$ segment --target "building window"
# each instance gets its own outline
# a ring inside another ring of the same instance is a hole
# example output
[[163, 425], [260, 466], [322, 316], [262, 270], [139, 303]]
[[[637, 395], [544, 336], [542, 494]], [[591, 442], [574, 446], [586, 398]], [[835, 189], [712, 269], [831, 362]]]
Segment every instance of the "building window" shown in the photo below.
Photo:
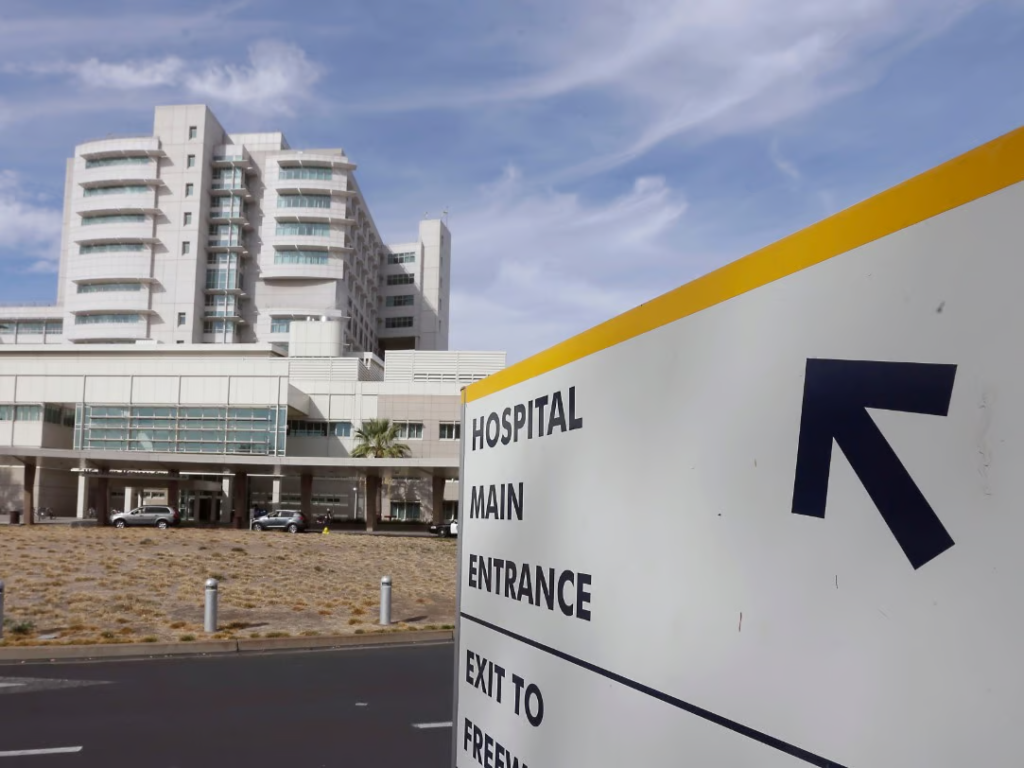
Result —
[[181, 251], [182, 255], [190, 253], [190, 241], [183, 241], [181, 244]]
[[121, 157], [94, 159], [87, 159], [84, 167], [89, 168], [130, 165], [144, 165], [149, 164], [150, 158], [146, 156], [133, 156], [131, 157]]
[[195, 166], [196, 158], [195, 154], [189, 154], [187, 157], [187, 168], [191, 168]]
[[83, 226], [106, 224], [129, 223], [140, 223], [145, 221], [145, 214], [112, 214], [110, 215], [101, 215], [84, 217], [81, 222]]
[[421, 512], [421, 504], [418, 502], [395, 502], [394, 500], [391, 504], [391, 517], [398, 520], [415, 522], [420, 520]]
[[177, 312], [177, 325], [182, 326], [186, 325], [187, 316], [186, 312]]
[[278, 208], [308, 208], [329, 209], [331, 206], [331, 195], [303, 195], [282, 195], [278, 197]]
[[198, 134], [197, 126], [190, 126], [188, 130], [188, 136], [190, 140], [196, 139]]
[[389, 317], [385, 319], [385, 328], [391, 329], [402, 328], [411, 328], [414, 324], [413, 318], [408, 316], [402, 316], [398, 317]]
[[205, 308], [204, 315], [208, 317], [233, 317], [238, 315], [236, 297], [222, 294], [206, 295], [204, 304]]
[[326, 437], [328, 433], [328, 423], [320, 421], [298, 420], [288, 420], [288, 435], [291, 437]]
[[459, 440], [460, 438], [461, 424], [457, 422], [453, 423], [440, 423], [440, 440]]
[[330, 233], [330, 227], [328, 224], [318, 223], [296, 222], [298, 223], [278, 223], [276, 229], [276, 235], [281, 236], [306, 236], [327, 237]]
[[271, 323], [271, 333], [285, 333], [289, 332], [291, 320], [290, 318], [272, 318]]
[[136, 194], [151, 192], [151, 188], [145, 185], [119, 185], [115, 186], [89, 187], [84, 189], [83, 196], [87, 197], [105, 195]]
[[40, 405], [15, 405], [14, 421], [43, 421], [43, 407]]
[[329, 430], [331, 435], [337, 437], [351, 437], [352, 430], [352, 426], [351, 422], [345, 421], [339, 422], [331, 422]]
[[133, 313], [128, 314], [105, 314], [79, 315], [75, 317], [75, 325], [100, 324], [131, 324], [141, 322], [141, 315]]
[[274, 258], [274, 264], [293, 264], [326, 265], [329, 261], [328, 251], [307, 250], [296, 250], [292, 251], [275, 251]]
[[185, 196], [193, 196], [194, 192], [194, 183], [187, 183], [185, 189]]
[[83, 245], [79, 247], [79, 254], [85, 254], [113, 252], [140, 252], [144, 250], [146, 246], [142, 243], [103, 243], [105, 244]]
[[414, 302], [414, 295], [394, 295], [392, 296], [387, 296], [385, 300], [385, 306], [390, 307], [411, 306]]
[[207, 269], [205, 288], [211, 290], [234, 290], [240, 288], [241, 280], [241, 273], [233, 264], [223, 268]]
[[286, 408], [275, 406], [234, 407], [158, 406], [104, 406], [79, 404], [80, 418], [76, 419], [74, 447], [79, 450], [89, 449], [181, 453], [280, 455], [284, 453]]
[[280, 167], [279, 178], [283, 180], [305, 179], [314, 180], [326, 180], [328, 181], [332, 179], [332, 168], [303, 167]]
[[187, 226], [192, 224], [192, 212], [185, 212], [183, 219], [183, 225]]
[[142, 290], [142, 284], [133, 282], [111, 282], [107, 283], [78, 284], [77, 288], [77, 293], [81, 294], [111, 292], [137, 292]]
[[388, 253], [387, 262], [390, 265], [402, 264], [415, 262], [415, 252], [406, 252], [404, 253]]
[[394, 424], [397, 429], [397, 438], [405, 440], [418, 440], [423, 438], [423, 424], [420, 422], [395, 422]]
[[47, 320], [44, 324], [44, 330], [46, 334], [63, 334], [63, 320]]
[[415, 278], [413, 274], [404, 273], [400, 274], [394, 274], [386, 276], [386, 284], [389, 286], [414, 284]]

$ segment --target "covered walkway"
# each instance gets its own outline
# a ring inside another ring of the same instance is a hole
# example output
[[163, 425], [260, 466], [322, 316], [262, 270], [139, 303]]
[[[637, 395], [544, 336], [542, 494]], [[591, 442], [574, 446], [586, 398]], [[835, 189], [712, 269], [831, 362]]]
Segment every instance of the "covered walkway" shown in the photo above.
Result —
[[[251, 508], [298, 508], [312, 523], [315, 503], [314, 486], [315, 481], [341, 489], [335, 497], [343, 509], [341, 519], [365, 521], [366, 530], [373, 531], [379, 521], [383, 483], [396, 476], [429, 488], [426, 501], [432, 523], [443, 522], [446, 482], [458, 479], [458, 459], [358, 459], [349, 457], [257, 456], [241, 454], [180, 454], [22, 447], [0, 447], [0, 462], [24, 466], [24, 479], [20, 509], [28, 511], [37, 507], [34, 497], [37, 472], [68, 473], [77, 479], [76, 517], [85, 518], [92, 507], [99, 525], [107, 524], [112, 513], [111, 497], [118, 490], [127, 509], [142, 501], [141, 490], [165, 489], [165, 504], [182, 510], [196, 522], [225, 523], [237, 528], [247, 527]], [[297, 485], [296, 499], [282, 502], [282, 489], [286, 484]], [[22, 514], [22, 524], [34, 524], [31, 514]]]

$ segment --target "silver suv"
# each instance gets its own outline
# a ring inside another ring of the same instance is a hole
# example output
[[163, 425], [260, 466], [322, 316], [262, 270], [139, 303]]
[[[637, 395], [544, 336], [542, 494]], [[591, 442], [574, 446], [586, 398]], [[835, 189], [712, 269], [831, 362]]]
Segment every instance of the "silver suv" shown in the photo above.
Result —
[[298, 533], [307, 530], [307, 521], [301, 512], [293, 510], [279, 510], [256, 518], [252, 523], [252, 530], [256, 531], [271, 530], [285, 530], [291, 533]]
[[148, 505], [135, 508], [130, 511], [116, 514], [111, 517], [111, 524], [118, 528], [123, 528], [129, 526], [154, 526], [163, 530], [180, 522], [180, 516], [178, 512], [169, 506], [155, 505]]

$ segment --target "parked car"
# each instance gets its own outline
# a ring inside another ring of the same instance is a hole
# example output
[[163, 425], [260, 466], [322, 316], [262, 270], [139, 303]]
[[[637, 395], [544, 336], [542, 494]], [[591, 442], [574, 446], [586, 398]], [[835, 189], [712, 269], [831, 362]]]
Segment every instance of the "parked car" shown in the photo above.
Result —
[[432, 524], [429, 529], [431, 533], [434, 533], [442, 537], [458, 537], [458, 519], [453, 519], [438, 525], [439, 524]]
[[118, 528], [123, 528], [129, 526], [154, 526], [163, 529], [180, 524], [180, 515], [178, 511], [169, 506], [155, 505], [145, 505], [126, 512], [117, 513], [110, 518], [111, 524]]
[[253, 521], [252, 529], [256, 531], [269, 530], [285, 530], [291, 533], [297, 533], [305, 531], [308, 525], [306, 518], [299, 511], [291, 510], [279, 510], [260, 517]]

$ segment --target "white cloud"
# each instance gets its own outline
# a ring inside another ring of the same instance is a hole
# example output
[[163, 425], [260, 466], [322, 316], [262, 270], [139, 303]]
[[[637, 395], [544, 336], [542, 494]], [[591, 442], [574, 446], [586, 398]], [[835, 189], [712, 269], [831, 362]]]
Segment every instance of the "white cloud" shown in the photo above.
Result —
[[211, 63], [190, 66], [179, 57], [169, 56], [159, 59], [142, 59], [113, 62], [90, 58], [82, 62], [7, 63], [0, 70], [7, 73], [28, 73], [45, 76], [64, 75], [73, 77], [83, 85], [93, 89], [126, 91], [151, 89], [160, 87], [176, 89], [184, 96], [195, 97], [263, 114], [291, 114], [293, 102], [305, 97], [322, 72], [320, 67], [307, 59], [305, 52], [300, 47], [273, 40], [255, 42], [248, 50], [248, 65]]
[[173, 56], [158, 60], [116, 63], [105, 63], [92, 58], [71, 69], [86, 86], [124, 90], [173, 85], [178, 82], [185, 65], [181, 59]]
[[[576, 92], [604, 98], [605, 107], [621, 119], [593, 129], [603, 133], [601, 144], [619, 147], [554, 176], [560, 179], [595, 174], [637, 158], [668, 139], [687, 134], [697, 137], [754, 131], [778, 124], [876, 82], [894, 58], [940, 31], [986, 0], [850, 0], [843, 2], [792, 0], [780, 4], [758, 0], [649, 0], [627, 4], [619, 0], [565, 0], [509, 9], [525, 19], [507, 20], [507, 33], [491, 42], [491, 50], [508, 55], [504, 71], [533, 73], [514, 79], [498, 79], [461, 89], [448, 83], [376, 106], [388, 110], [438, 107], [473, 108], [480, 104], [546, 99]], [[525, 25], [530, 34], [517, 34]]]
[[800, 182], [802, 178], [802, 174], [793, 162], [783, 156], [777, 136], [771, 143], [769, 149], [769, 156], [772, 162], [778, 170], [796, 182]]
[[291, 114], [290, 100], [308, 93], [310, 86], [321, 76], [321, 68], [308, 60], [303, 50], [296, 46], [273, 41], [263, 41], [253, 45], [249, 52], [250, 66], [212, 66], [186, 77], [185, 84], [189, 92], [195, 95], [225, 102], [234, 106], [265, 112]]
[[512, 166], [495, 183], [481, 189], [476, 203], [468, 210], [455, 210], [450, 224], [458, 255], [452, 300], [453, 348], [506, 348], [512, 360], [525, 357], [664, 291], [668, 286], [652, 284], [649, 277], [677, 256], [665, 243], [685, 213], [686, 201], [659, 177], [638, 178], [631, 189], [608, 203], [590, 204], [576, 195], [531, 187]]
[[62, 221], [62, 214], [60, 210], [39, 206], [27, 200], [29, 196], [20, 191], [20, 178], [12, 170], [0, 171], [0, 241], [3, 245], [3, 250], [8, 256], [32, 262], [29, 271], [55, 271], [58, 260]]

